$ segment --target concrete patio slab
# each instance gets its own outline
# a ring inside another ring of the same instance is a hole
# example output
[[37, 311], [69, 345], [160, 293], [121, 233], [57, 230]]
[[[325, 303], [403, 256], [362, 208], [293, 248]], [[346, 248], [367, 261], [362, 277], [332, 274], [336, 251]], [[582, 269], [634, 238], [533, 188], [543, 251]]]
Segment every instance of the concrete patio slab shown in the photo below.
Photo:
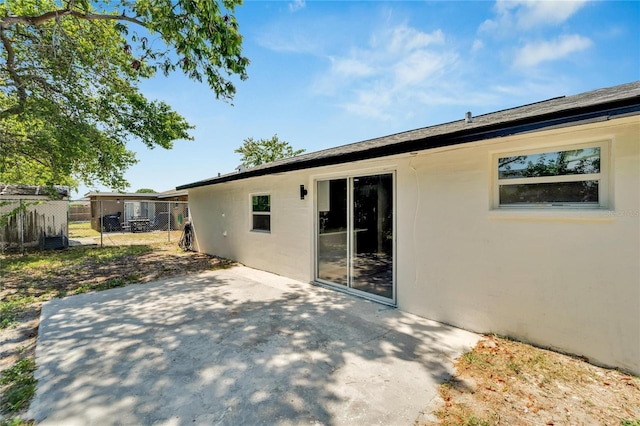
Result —
[[54, 300], [43, 305], [36, 356], [38, 389], [28, 415], [43, 425], [205, 425], [316, 424], [337, 425], [412, 424], [437, 394], [437, 386], [452, 373], [452, 360], [477, 342], [480, 336], [351, 296], [241, 266], [230, 269]]

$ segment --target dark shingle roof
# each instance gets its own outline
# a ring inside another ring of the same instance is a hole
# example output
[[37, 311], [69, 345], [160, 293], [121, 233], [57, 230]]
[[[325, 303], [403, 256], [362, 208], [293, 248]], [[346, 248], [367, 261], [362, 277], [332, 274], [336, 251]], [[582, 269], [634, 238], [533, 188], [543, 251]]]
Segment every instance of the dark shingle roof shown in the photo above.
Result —
[[613, 116], [632, 113], [636, 114], [640, 113], [640, 81], [592, 91], [576, 95], [559, 97], [531, 104], [481, 115], [474, 117], [471, 123], [467, 123], [464, 118], [456, 121], [400, 133], [301, 155], [261, 165], [241, 172], [228, 174], [176, 187], [178, 190], [198, 187], [270, 174], [380, 157], [487, 139], [501, 136], [538, 130], [555, 126], [569, 125], [586, 120], [605, 120]]

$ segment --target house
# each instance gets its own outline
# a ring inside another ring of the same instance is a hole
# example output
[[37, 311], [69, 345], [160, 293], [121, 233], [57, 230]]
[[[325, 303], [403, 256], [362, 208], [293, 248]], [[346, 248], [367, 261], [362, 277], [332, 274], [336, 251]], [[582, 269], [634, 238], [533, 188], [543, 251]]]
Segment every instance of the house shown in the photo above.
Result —
[[180, 191], [176, 190], [168, 190], [158, 194], [157, 198], [159, 202], [166, 202], [166, 207], [161, 206], [161, 210], [170, 216], [169, 220], [172, 225], [172, 229], [177, 230], [182, 230], [186, 221], [189, 219], [188, 195], [188, 191], [184, 190]]
[[105, 231], [120, 231], [123, 224], [134, 218], [143, 217], [152, 222], [152, 229], [165, 229], [170, 219], [171, 229], [177, 230], [181, 229], [188, 217], [188, 198], [187, 191], [168, 190], [160, 193], [129, 193], [107, 192], [90, 192], [84, 195], [89, 200], [91, 207], [91, 228], [99, 232], [102, 222]]
[[252, 267], [366, 297], [427, 318], [477, 332], [502, 334], [541, 346], [586, 357], [593, 363], [640, 372], [640, 81], [572, 96], [562, 97], [474, 117], [468, 114], [460, 120], [289, 158], [242, 171], [180, 186], [176, 189], [188, 191], [197, 250], [230, 258]]
[[64, 245], [68, 234], [68, 204], [69, 188], [62, 186], [49, 187], [28, 185], [14, 185], [0, 184], [0, 245], [4, 248], [8, 247], [21, 248], [43, 245], [46, 237], [57, 236], [60, 243]]

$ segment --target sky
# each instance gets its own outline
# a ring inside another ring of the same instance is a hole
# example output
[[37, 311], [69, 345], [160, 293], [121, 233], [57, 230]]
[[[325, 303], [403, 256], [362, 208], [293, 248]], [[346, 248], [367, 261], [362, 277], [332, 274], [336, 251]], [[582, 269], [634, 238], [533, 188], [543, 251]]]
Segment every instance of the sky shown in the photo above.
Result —
[[[193, 141], [176, 141], [172, 150], [151, 149], [133, 140], [127, 146], [136, 153], [139, 162], [125, 173], [132, 192], [143, 187], [161, 191], [233, 171], [240, 163], [240, 155], [233, 152], [248, 138], [267, 139], [277, 134], [279, 139], [310, 152], [465, 118], [465, 111], [478, 115], [552, 98], [640, 80], [640, 1], [446, 1], [266, 1], [248, 0], [235, 11], [243, 41], [243, 55], [250, 59], [248, 81], [233, 80], [238, 91], [231, 105], [217, 99], [206, 84], [192, 81], [177, 72], [166, 78], [161, 74], [140, 84], [146, 97], [164, 101], [194, 125]], [[80, 186], [75, 197], [80, 197], [90, 190], [109, 191], [105, 186]]]

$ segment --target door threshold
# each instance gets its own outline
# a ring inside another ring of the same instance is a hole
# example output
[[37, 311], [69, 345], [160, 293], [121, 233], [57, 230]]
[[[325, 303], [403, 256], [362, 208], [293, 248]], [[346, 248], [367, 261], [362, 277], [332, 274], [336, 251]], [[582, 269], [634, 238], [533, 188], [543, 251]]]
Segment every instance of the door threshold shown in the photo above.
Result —
[[353, 296], [370, 301], [392, 308], [397, 308], [397, 303], [389, 300], [383, 300], [374, 296], [369, 295], [365, 294], [367, 293], [354, 291], [348, 288], [314, 280], [310, 282], [310, 284], [328, 289], [337, 291], [348, 295]]

